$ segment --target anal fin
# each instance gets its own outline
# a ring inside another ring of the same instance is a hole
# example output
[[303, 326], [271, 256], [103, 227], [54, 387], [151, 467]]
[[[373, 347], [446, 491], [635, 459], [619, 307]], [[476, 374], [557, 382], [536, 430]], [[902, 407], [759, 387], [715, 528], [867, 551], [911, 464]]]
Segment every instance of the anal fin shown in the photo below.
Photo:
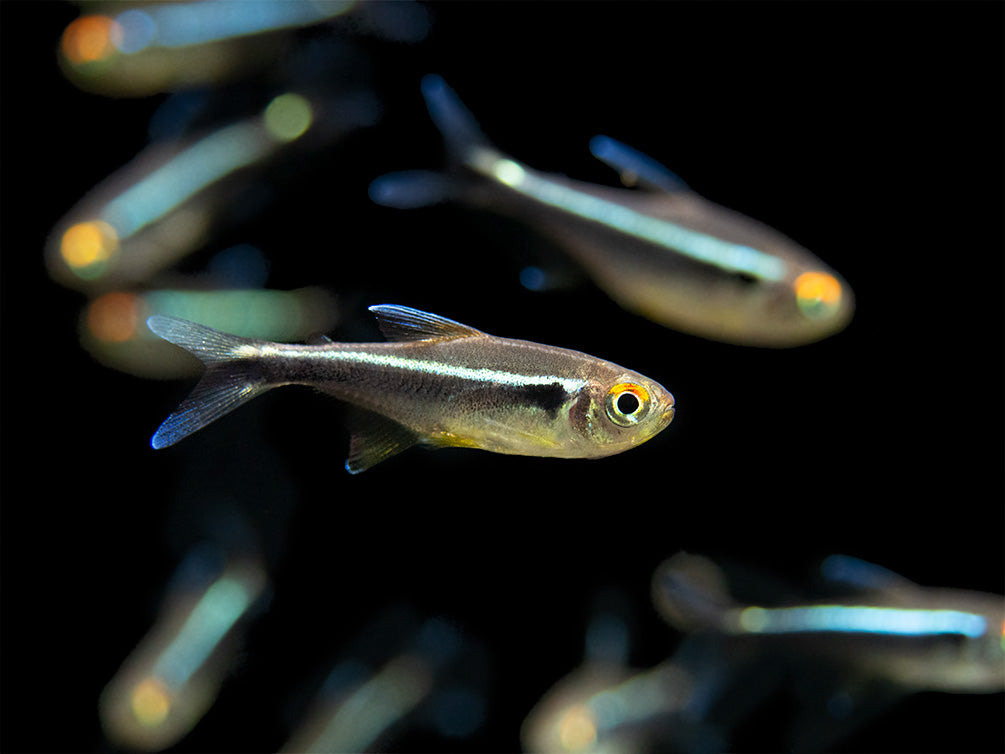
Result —
[[375, 413], [354, 407], [350, 412], [349, 422], [351, 429], [350, 447], [345, 464], [346, 470], [352, 474], [357, 474], [415, 445], [419, 440], [418, 436], [409, 429], [394, 421]]

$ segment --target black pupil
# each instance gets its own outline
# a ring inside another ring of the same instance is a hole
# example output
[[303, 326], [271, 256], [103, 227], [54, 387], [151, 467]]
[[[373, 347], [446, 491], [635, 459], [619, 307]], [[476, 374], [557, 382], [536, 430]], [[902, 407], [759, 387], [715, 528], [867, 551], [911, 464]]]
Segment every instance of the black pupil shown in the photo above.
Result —
[[625, 415], [632, 415], [638, 410], [640, 403], [638, 397], [628, 391], [620, 395], [616, 401], [616, 406], [619, 412]]

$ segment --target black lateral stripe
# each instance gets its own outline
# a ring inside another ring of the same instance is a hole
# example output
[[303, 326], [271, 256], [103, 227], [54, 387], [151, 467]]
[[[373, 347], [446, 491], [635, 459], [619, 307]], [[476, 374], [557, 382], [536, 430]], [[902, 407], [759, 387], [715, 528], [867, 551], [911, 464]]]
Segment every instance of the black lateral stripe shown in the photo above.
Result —
[[507, 392], [515, 395], [522, 403], [540, 408], [553, 418], [569, 397], [562, 385], [556, 382], [542, 385], [528, 385], [507, 388]]

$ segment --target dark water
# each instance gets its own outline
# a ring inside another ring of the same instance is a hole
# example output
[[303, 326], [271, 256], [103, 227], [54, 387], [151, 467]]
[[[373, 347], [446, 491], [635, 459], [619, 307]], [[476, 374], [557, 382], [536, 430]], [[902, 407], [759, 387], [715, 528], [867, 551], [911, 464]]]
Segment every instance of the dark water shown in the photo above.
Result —
[[[998, 4], [434, 3], [430, 37], [414, 46], [367, 40], [361, 46], [385, 114], [380, 123], [287, 170], [268, 207], [183, 263], [191, 271], [230, 244], [254, 243], [269, 255], [271, 287], [324, 286], [343, 295], [348, 317], [335, 337], [378, 338], [365, 306], [390, 301], [437, 312], [489, 332], [585, 350], [651, 375], [675, 393], [679, 414], [667, 431], [638, 450], [598, 462], [506, 457], [463, 450], [410, 452], [355, 478], [342, 471], [348, 440], [339, 404], [305, 390], [276, 391], [167, 452], [150, 451], [148, 438], [190, 385], [144, 380], [100, 366], [79, 346], [77, 321], [85, 298], [48, 280], [41, 252], [50, 227], [93, 185], [144, 147], [148, 121], [165, 96], [117, 100], [80, 92], [61, 77], [54, 54], [61, 32], [78, 11], [65, 4], [2, 4], [3, 318], [3, 750], [92, 751], [105, 748], [96, 712], [97, 695], [148, 627], [178, 559], [205, 529], [206, 510], [239, 510], [263, 542], [274, 593], [266, 611], [249, 626], [236, 671], [213, 709], [177, 751], [272, 751], [281, 745], [318, 676], [388, 606], [409, 603], [421, 614], [445, 617], [485, 651], [485, 721], [472, 737], [458, 741], [406, 730], [388, 745], [398, 750], [518, 751], [520, 722], [542, 692], [581, 661], [586, 625], [597, 595], [616, 593], [631, 619], [631, 664], [646, 668], [667, 657], [681, 639], [651, 608], [648, 583], [655, 565], [681, 549], [752, 564], [799, 585], [822, 556], [841, 551], [881, 564], [919, 583], [1003, 593], [1002, 6]], [[520, 288], [518, 270], [546, 248], [518, 226], [452, 206], [402, 213], [372, 206], [365, 191], [370, 179], [390, 170], [440, 166], [440, 138], [426, 117], [417, 82], [427, 71], [444, 75], [500, 146], [533, 166], [602, 183], [614, 176], [586, 150], [590, 136], [604, 132], [655, 156], [708, 198], [768, 222], [819, 254], [854, 286], [859, 310], [846, 332], [810, 347], [776, 352], [710, 343], [632, 317], [588, 284], [545, 295]], [[905, 699], [837, 745], [848, 751], [1002, 750], [1002, 697], [924, 693]], [[733, 741], [739, 752], [783, 747], [790, 710], [783, 697], [750, 714]]]

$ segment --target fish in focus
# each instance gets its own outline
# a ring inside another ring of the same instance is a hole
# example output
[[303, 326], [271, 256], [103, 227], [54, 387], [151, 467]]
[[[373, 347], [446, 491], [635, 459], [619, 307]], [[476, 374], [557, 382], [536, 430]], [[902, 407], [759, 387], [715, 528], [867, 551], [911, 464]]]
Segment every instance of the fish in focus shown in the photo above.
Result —
[[378, 204], [405, 209], [455, 199], [516, 218], [540, 230], [557, 242], [600, 287], [624, 308], [671, 328], [714, 340], [761, 347], [792, 347], [819, 340], [844, 329], [855, 308], [849, 284], [806, 249], [766, 225], [704, 199], [658, 162], [610, 138], [600, 135], [591, 141], [591, 152], [619, 172], [624, 183], [642, 186], [642, 191], [574, 181], [564, 176], [539, 172], [499, 151], [485, 138], [473, 116], [440, 77], [431, 74], [422, 81], [422, 89], [431, 117], [444, 136], [455, 168], [449, 172], [409, 171], [385, 175], [372, 182], [369, 195]]
[[[724, 571], [707, 559], [680, 552], [657, 568], [653, 581], [653, 598], [659, 612], [673, 625], [685, 631], [709, 631], [725, 635], [751, 637], [782, 642], [789, 649], [806, 651], [816, 659], [823, 657], [910, 690], [932, 690], [961, 693], [989, 693], [1005, 691], [1005, 597], [989, 593], [923, 587], [885, 569], [848, 556], [830, 556], [821, 567], [828, 581], [842, 587], [840, 596], [822, 601], [770, 607], [738, 603], [728, 593]], [[843, 593], [849, 586], [853, 589], [850, 598]]]
[[346, 470], [356, 474], [418, 443], [432, 447], [470, 447], [506, 454], [569, 458], [597, 458], [620, 453], [655, 436], [671, 422], [675, 412], [673, 395], [658, 383], [621, 366], [576, 351], [490, 335], [454, 321], [403, 306], [379, 305], [370, 307], [389, 342], [292, 345], [238, 337], [177, 318], [152, 315], [147, 325], [156, 335], [193, 353], [208, 369], [187, 399], [163, 423], [150, 440], [154, 449], [168, 447], [267, 390], [283, 385], [309, 385], [347, 402], [355, 410]]

